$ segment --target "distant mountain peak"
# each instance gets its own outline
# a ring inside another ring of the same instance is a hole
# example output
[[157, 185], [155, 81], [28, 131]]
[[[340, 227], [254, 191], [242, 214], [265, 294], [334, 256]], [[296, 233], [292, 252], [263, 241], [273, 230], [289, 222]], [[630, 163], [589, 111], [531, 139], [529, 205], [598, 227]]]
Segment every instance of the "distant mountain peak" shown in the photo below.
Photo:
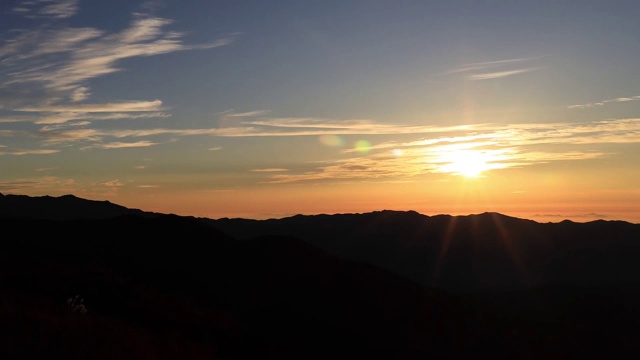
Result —
[[132, 209], [106, 201], [102, 201], [83, 199], [71, 194], [68, 194], [57, 197], [47, 195], [43, 196], [14, 195], [8, 194], [0, 197], [0, 217], [19, 218], [63, 220], [76, 219], [99, 219], [108, 218], [125, 215], [154, 216], [159, 214], [147, 212], [137, 209]]

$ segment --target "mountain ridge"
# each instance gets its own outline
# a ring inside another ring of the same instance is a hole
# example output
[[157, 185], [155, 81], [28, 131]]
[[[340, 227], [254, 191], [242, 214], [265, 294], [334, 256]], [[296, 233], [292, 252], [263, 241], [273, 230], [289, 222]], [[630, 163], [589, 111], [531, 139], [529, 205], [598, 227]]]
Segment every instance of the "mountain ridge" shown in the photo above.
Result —
[[[93, 200], [82, 198], [72, 194], [57, 196], [44, 195], [40, 196], [33, 196], [21, 194], [4, 194], [0, 192], [0, 216], [13, 216], [17, 217], [26, 216], [33, 218], [53, 218], [62, 219], [85, 218], [103, 218], [125, 214], [131, 214], [145, 216], [171, 215], [174, 213], [164, 213], [147, 211], [136, 208], [129, 208], [107, 200]], [[217, 218], [199, 217], [203, 219], [218, 220], [240, 219], [245, 220], [261, 221], [280, 220], [292, 218], [361, 215], [392, 214], [402, 214], [429, 218], [440, 217], [454, 217], [458, 218], [499, 216], [503, 218], [524, 220], [542, 224], [568, 222], [581, 224], [595, 222], [620, 222], [636, 224], [628, 221], [612, 219], [599, 219], [581, 222], [568, 219], [552, 222], [543, 222], [498, 212], [487, 211], [480, 213], [473, 213], [462, 215], [440, 214], [428, 215], [412, 210], [395, 210], [383, 209], [364, 212], [326, 213], [308, 214], [298, 214], [276, 218], [260, 219], [241, 217], [221, 217]], [[91, 213], [86, 213], [82, 211], [92, 205], [100, 208]], [[66, 213], [58, 206], [68, 206], [73, 212]], [[43, 210], [51, 206], [56, 206], [56, 212]], [[15, 206], [18, 203], [21, 207], [10, 209], [14, 213], [9, 212], [8, 206]], [[191, 215], [181, 215], [183, 216], [196, 217]]]
[[[480, 355], [495, 358], [542, 358], [559, 355], [566, 358], [637, 351], [636, 339], [620, 324], [640, 328], [640, 225], [617, 221], [541, 223], [490, 212], [461, 216], [442, 215], [428, 216], [412, 211], [385, 210], [359, 214], [303, 215], [267, 220], [201, 218], [135, 211], [104, 201], [89, 201], [73, 196], [32, 198], [1, 195], [0, 200], [0, 227], [4, 233], [0, 261], [0, 355], [4, 358], [104, 358], [275, 359], [326, 358], [341, 355], [387, 359], [464, 358]], [[86, 305], [87, 314], [75, 313]], [[46, 212], [36, 206], [45, 203]]]

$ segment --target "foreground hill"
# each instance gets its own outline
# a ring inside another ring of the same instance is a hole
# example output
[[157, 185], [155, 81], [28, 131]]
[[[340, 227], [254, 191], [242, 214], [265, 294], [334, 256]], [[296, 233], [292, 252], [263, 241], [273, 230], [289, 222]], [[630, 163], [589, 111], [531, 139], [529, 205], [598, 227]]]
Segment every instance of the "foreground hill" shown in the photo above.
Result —
[[[100, 218], [69, 217], [62, 220], [13, 212], [14, 206], [0, 200], [0, 225], [3, 235], [0, 254], [0, 358], [133, 359], [295, 359], [347, 357], [393, 359], [494, 357], [511, 358], [573, 357], [637, 353], [636, 337], [640, 319], [640, 273], [638, 269], [638, 225], [621, 222], [607, 222], [543, 224], [492, 213], [464, 217], [440, 216], [429, 217], [413, 212], [377, 212], [365, 214], [302, 216], [276, 220], [208, 219], [144, 213], [128, 214], [126, 207], [111, 207], [124, 213]], [[55, 213], [73, 214], [75, 206], [105, 206], [104, 202], [87, 202], [76, 197], [48, 198]]]

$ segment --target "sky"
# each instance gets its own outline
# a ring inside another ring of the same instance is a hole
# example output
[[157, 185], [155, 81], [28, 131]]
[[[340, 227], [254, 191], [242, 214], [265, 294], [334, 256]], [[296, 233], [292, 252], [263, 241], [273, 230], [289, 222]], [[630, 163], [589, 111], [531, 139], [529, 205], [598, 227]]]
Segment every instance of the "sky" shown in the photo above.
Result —
[[0, 193], [37, 196], [70, 194], [148, 211], [203, 217], [279, 218], [299, 214], [359, 213], [382, 210], [414, 210], [426, 215], [446, 214], [463, 215], [493, 211], [543, 222], [607, 220], [623, 220], [640, 223], [640, 180], [640, 1], [428, 1], [380, 0], [264, 1], [3, 0], [0, 4]]

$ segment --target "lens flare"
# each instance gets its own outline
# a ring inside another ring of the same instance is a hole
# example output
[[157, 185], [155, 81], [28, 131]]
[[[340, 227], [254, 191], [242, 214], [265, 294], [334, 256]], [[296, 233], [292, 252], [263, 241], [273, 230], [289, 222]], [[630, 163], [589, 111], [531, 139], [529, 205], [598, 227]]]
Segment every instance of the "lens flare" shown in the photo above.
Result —
[[321, 144], [332, 147], [339, 147], [343, 146], [345, 141], [342, 137], [335, 135], [321, 135], [318, 140]]
[[371, 147], [371, 144], [366, 140], [359, 140], [355, 143], [355, 147], [356, 151], [362, 154], [366, 154], [370, 151]]

